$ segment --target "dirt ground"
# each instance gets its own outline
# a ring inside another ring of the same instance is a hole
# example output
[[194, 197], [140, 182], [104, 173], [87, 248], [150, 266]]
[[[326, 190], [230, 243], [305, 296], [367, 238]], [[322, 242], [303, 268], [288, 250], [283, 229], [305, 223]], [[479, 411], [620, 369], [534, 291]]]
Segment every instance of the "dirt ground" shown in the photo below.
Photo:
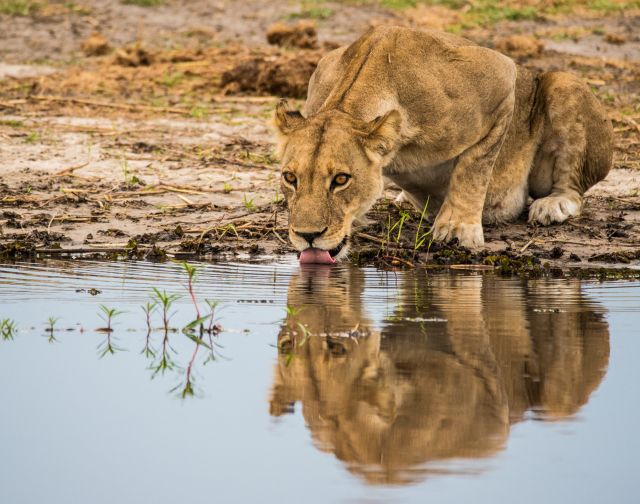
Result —
[[[527, 225], [524, 216], [516, 223], [484, 229], [488, 249], [475, 255], [456, 247], [414, 246], [420, 216], [390, 203], [396, 193], [393, 187], [371, 213], [372, 224], [354, 232], [353, 262], [406, 267], [418, 262], [444, 264], [465, 263], [509, 269], [513, 262], [530, 266], [640, 266], [640, 13], [639, 2], [611, 3], [615, 8], [603, 10], [577, 6], [568, 11], [545, 11], [546, 2], [520, 2], [508, 19], [485, 19], [472, 2], [441, 2], [450, 6], [420, 4], [401, 9], [387, 7], [393, 2], [169, 1], [146, 7], [108, 0], [74, 2], [41, 2], [17, 15], [0, 2], [0, 244], [0, 256], [5, 259], [97, 254], [112, 257], [250, 257], [294, 253], [287, 242], [285, 206], [278, 189], [279, 177], [269, 120], [278, 97], [304, 98], [306, 80], [325, 51], [354, 39], [369, 26], [381, 23], [450, 30], [509, 54], [522, 64], [539, 70], [560, 69], [579, 74], [605, 104], [616, 131], [615, 167], [606, 179], [588, 192], [583, 215], [566, 223], [545, 228]], [[305, 37], [290, 36], [287, 28], [303, 22]], [[267, 44], [267, 31], [271, 40], [286, 44], [282, 47]], [[394, 225], [402, 218], [401, 234]]]

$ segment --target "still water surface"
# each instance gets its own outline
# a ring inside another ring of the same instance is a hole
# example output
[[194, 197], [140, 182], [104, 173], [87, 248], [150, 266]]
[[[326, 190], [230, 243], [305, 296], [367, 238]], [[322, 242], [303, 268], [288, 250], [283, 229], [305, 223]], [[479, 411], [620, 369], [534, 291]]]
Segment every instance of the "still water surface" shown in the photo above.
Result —
[[[0, 503], [317, 502], [520, 502], [639, 502], [640, 408], [640, 283], [502, 279], [489, 274], [466, 273], [384, 272], [346, 267], [302, 269], [294, 263], [250, 265], [198, 265], [194, 291], [201, 316], [211, 313], [205, 299], [216, 300], [212, 334], [203, 333], [201, 346], [180, 331], [196, 317], [184, 270], [177, 264], [78, 262], [53, 262], [36, 264], [0, 265], [0, 319], [12, 319], [18, 328], [0, 341], [0, 448]], [[150, 301], [152, 288], [181, 295], [168, 310], [170, 331], [164, 331], [161, 308], [151, 313], [151, 333], [141, 306]], [[100, 305], [124, 312], [113, 316], [113, 333], [105, 332]], [[53, 333], [46, 331], [48, 317], [55, 317]]]

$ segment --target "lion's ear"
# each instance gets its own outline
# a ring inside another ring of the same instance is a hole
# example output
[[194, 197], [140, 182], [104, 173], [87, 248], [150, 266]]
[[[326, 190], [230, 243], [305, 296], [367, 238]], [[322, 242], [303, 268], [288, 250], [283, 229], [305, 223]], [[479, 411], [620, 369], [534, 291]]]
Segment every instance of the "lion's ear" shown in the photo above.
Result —
[[300, 112], [296, 110], [292, 110], [286, 100], [280, 100], [276, 107], [274, 121], [276, 126], [281, 134], [286, 136], [303, 125], [305, 119]]
[[364, 144], [368, 151], [380, 156], [385, 156], [394, 150], [399, 139], [401, 130], [402, 120], [400, 112], [396, 110], [392, 110], [381, 116], [380, 116], [366, 124], [364, 135]]

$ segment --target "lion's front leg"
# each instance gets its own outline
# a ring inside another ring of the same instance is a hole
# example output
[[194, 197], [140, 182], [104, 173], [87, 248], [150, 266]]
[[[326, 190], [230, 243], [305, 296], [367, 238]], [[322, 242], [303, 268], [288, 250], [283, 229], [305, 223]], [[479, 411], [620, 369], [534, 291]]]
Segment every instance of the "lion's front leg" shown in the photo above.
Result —
[[509, 96], [503, 100], [498, 110], [498, 117], [487, 135], [480, 141], [465, 151], [460, 155], [451, 175], [447, 194], [435, 219], [432, 230], [433, 238], [440, 241], [447, 241], [457, 238], [460, 245], [471, 248], [476, 248], [484, 245], [484, 240], [482, 224], [482, 213], [489, 183], [491, 179], [493, 167], [508, 130], [512, 115], [514, 100], [513, 91]]

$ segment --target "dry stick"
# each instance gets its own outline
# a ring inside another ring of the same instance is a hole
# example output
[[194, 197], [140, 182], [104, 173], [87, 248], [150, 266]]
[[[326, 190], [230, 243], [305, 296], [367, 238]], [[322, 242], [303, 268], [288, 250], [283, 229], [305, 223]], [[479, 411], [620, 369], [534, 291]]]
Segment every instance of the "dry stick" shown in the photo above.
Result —
[[86, 162], [71, 166], [55, 173], [54, 176], [58, 176], [73, 175], [73, 172], [78, 169], [82, 168], [86, 166], [90, 163], [90, 160], [86, 161]]
[[530, 239], [520, 250], [519, 253], [522, 254], [526, 251], [529, 246], [533, 244], [536, 240], [535, 236], [534, 238]]
[[398, 262], [405, 265], [406, 266], [411, 268], [415, 268], [417, 266], [416, 265], [410, 262], [395, 256], [392, 256], [386, 255], [381, 258], [386, 259], [393, 261]]
[[281, 237], [275, 229], [272, 229], [271, 232], [275, 235], [277, 239], [285, 245], [288, 245], [286, 241]]
[[184, 196], [180, 194], [176, 194], [177, 197], [184, 201], [187, 205], [191, 207], [197, 205], [195, 203]]
[[72, 103], [91, 106], [124, 110], [161, 112], [185, 115], [189, 114], [191, 110], [177, 108], [163, 107], [158, 107], [136, 104], [120, 104], [68, 97], [54, 96], [32, 96], [28, 99], [39, 101], [52, 101]]
[[47, 229], [47, 233], [49, 233], [50, 228], [54, 220], [57, 216], [57, 213], [54, 213], [54, 214], [51, 218], [48, 224]]

